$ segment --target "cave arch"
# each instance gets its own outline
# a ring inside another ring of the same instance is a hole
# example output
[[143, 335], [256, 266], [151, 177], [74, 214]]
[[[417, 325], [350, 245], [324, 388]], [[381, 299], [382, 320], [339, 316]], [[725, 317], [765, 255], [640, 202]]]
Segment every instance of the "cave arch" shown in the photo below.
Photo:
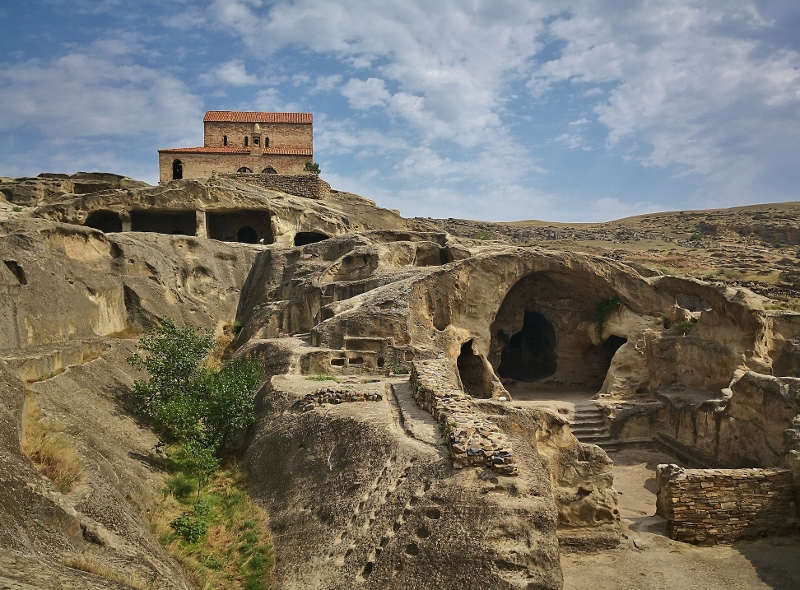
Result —
[[518, 279], [508, 290], [490, 326], [491, 339], [487, 359], [514, 398], [519, 399], [518, 393], [533, 392], [537, 390], [569, 393], [573, 392], [598, 393], [609, 370], [611, 358], [625, 339], [617, 336], [608, 339], [605, 344], [596, 339], [597, 304], [617, 295], [604, 278], [591, 273], [564, 268], [533, 272]]
[[106, 210], [99, 210], [89, 214], [84, 225], [98, 230], [104, 233], [120, 232], [123, 230], [121, 217], [115, 212]]

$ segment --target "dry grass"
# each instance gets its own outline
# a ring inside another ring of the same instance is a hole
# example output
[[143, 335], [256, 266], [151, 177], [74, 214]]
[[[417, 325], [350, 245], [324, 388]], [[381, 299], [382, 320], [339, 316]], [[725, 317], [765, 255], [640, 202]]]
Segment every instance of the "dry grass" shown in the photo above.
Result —
[[215, 336], [215, 344], [206, 360], [206, 366], [211, 369], [218, 371], [223, 368], [223, 361], [231, 343], [235, 337], [231, 328], [226, 327], [223, 332]]
[[143, 590], [147, 590], [152, 587], [139, 577], [139, 576], [121, 573], [115, 569], [104, 564], [91, 555], [83, 554], [66, 554], [61, 557], [61, 562], [64, 566], [86, 572], [105, 579], [122, 583], [132, 587]]
[[142, 330], [137, 326], [126, 326], [125, 329], [105, 335], [110, 338], [125, 339], [132, 339], [140, 337], [142, 334]]
[[53, 481], [57, 488], [63, 493], [70, 492], [80, 479], [84, 470], [83, 463], [71, 443], [63, 433], [63, 427], [58, 423], [45, 420], [32, 392], [28, 391], [26, 395], [23, 419], [23, 438], [20, 444], [21, 450], [32, 462], [37, 470]]
[[272, 584], [272, 542], [267, 523], [266, 513], [251, 501], [246, 491], [247, 481], [244, 472], [234, 465], [228, 470], [218, 472], [203, 491], [202, 499], [213, 507], [208, 520], [208, 531], [198, 543], [189, 543], [175, 533], [171, 524], [176, 517], [187, 511], [187, 504], [193, 501], [195, 497], [193, 492], [180, 499], [169, 489], [151, 513], [150, 524], [153, 532], [171, 553], [184, 567], [195, 585], [200, 589], [226, 588], [269, 589]]

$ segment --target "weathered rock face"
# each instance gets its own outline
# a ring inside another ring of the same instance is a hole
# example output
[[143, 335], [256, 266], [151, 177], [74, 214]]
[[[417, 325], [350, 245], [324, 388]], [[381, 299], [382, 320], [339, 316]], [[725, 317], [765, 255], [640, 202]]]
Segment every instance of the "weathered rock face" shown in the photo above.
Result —
[[[598, 393], [616, 435], [635, 437], [662, 431], [726, 463], [789, 463], [800, 474], [800, 432], [795, 381], [763, 374], [790, 375], [800, 366], [794, 351], [800, 328], [794, 316], [764, 312], [759, 299], [747, 291], [671, 277], [648, 276], [609, 258], [458, 240], [419, 221], [413, 224], [363, 198], [335, 191], [323, 200], [309, 200], [225, 179], [207, 181], [176, 181], [160, 187], [122, 187], [89, 194], [38, 196], [30, 202], [52, 201], [0, 225], [0, 342], [2, 461], [10, 476], [0, 495], [0, 543], [28, 557], [34, 551], [48, 557], [54, 576], [60, 576], [59, 555], [84, 548], [114, 556], [131, 575], [172, 576], [177, 569], [147, 533], [141, 515], [162, 483], [143, 459], [155, 440], [129, 418], [125, 400], [132, 377], [123, 361], [131, 346], [109, 336], [167, 318], [217, 329], [236, 320], [242, 325], [232, 348], [264, 357], [272, 377], [259, 398], [259, 414], [245, 450], [254, 496], [269, 511], [276, 545], [279, 588], [421, 588], [462, 587], [560, 589], [559, 548], [613, 546], [619, 538], [619, 515], [609, 459], [599, 447], [578, 442], [564, 417], [512, 399], [513, 381], [558, 395], [578, 389]], [[87, 465], [86, 485], [67, 496], [56, 493], [19, 453], [22, 381], [33, 382], [67, 368], [63, 374], [30, 385], [47, 413], [64, 421]], [[186, 581], [177, 573], [171, 585], [182, 588]], [[263, 235], [266, 245], [234, 243], [251, 241]], [[331, 375], [340, 383], [316, 381]]]
[[190, 323], [215, 328], [231, 323], [238, 303], [238, 294], [257, 251], [255, 247], [204, 240], [183, 236], [168, 237], [157, 234], [112, 234], [108, 236], [91, 229], [49, 222], [28, 220], [0, 223], [0, 291], [9, 302], [0, 309], [0, 348], [19, 348], [119, 332], [131, 325], [146, 326], [157, 318], [169, 316]]
[[146, 183], [122, 176], [108, 173], [93, 173], [79, 172], [73, 175], [59, 174], [42, 174], [35, 178], [0, 178], [0, 192], [9, 202], [22, 206], [38, 206], [61, 200], [65, 195], [74, 194], [85, 194], [116, 189], [128, 189], [146, 187]]

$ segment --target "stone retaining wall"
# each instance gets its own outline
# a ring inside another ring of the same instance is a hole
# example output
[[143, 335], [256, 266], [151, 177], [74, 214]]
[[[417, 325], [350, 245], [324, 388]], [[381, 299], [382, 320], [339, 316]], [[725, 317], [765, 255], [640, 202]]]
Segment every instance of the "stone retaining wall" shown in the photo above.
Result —
[[236, 178], [237, 180], [294, 195], [317, 200], [323, 199], [329, 196], [331, 188], [329, 184], [313, 174], [292, 175], [282, 174], [250, 174], [238, 173], [229, 176]]
[[473, 408], [472, 397], [453, 387], [452, 366], [446, 359], [413, 361], [410, 380], [416, 404], [429, 412], [439, 423], [447, 440], [454, 468], [462, 468], [471, 465], [483, 465], [503, 475], [515, 476], [519, 474], [511, 444], [498, 425], [487, 419]]
[[658, 491], [656, 512], [668, 520], [667, 533], [673, 539], [701, 545], [727, 543], [743, 538], [792, 533], [798, 529], [798, 518], [793, 494], [791, 470], [782, 468], [708, 469], [683, 469], [675, 465], [658, 465], [656, 473]]

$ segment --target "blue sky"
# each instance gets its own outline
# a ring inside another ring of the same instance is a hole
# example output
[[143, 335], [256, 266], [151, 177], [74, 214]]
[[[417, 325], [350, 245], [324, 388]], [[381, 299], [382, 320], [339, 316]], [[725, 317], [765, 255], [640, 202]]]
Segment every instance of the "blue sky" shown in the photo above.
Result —
[[202, 116], [206, 110], [308, 111], [315, 115], [315, 158], [333, 188], [355, 192], [408, 216], [454, 217], [493, 220], [601, 221], [645, 212], [729, 206], [800, 199], [800, 4], [795, 0], [574, 0], [135, 0], [0, 1], [0, 176], [24, 176], [41, 172], [110, 171], [157, 183], [157, 148], [202, 145]]

